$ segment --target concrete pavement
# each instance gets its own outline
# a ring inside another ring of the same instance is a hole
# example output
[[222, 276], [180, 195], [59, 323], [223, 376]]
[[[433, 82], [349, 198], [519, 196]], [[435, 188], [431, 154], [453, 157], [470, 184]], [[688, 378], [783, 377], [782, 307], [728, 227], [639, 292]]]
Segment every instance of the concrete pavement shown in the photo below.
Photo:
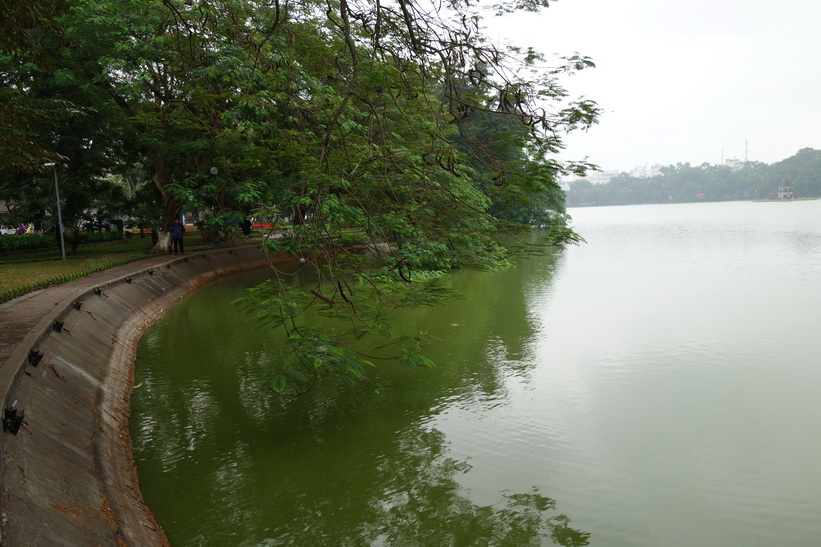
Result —
[[5, 546], [32, 545], [168, 545], [168, 540], [143, 502], [132, 460], [128, 423], [136, 345], [143, 332], [180, 298], [217, 276], [266, 265], [267, 258], [256, 245], [187, 254], [157, 256], [94, 274], [64, 285], [45, 289], [0, 306], [0, 390], [4, 409], [25, 410], [25, 425], [15, 434], [5, 430], [0, 437], [0, 544]]

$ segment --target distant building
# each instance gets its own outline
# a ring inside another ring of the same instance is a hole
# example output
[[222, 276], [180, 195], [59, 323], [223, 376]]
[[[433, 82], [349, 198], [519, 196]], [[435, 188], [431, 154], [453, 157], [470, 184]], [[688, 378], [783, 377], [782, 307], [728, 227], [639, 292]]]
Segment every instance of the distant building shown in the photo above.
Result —
[[656, 176], [662, 175], [661, 168], [662, 166], [659, 164], [655, 164], [650, 166], [637, 166], [627, 174], [635, 178], [650, 178]]
[[728, 167], [733, 171], [737, 171], [741, 170], [745, 162], [735, 158], [730, 159], [726, 159], [723, 164]]
[[584, 180], [593, 184], [606, 184], [612, 179], [623, 173], [635, 178], [648, 178], [661, 175], [661, 164], [657, 164], [650, 166], [638, 166], [628, 172], [615, 170], [601, 171], [589, 171], [586, 176], [582, 177], [577, 176], [566, 179], [567, 182], [571, 182]]
[[615, 177], [619, 175], [620, 171], [590, 171], [583, 177], [576, 176], [569, 179], [569, 182], [586, 180], [592, 184], [605, 184]]
[[785, 179], [781, 181], [778, 187], [778, 194], [777, 192], [778, 199], [794, 199], [793, 187], [791, 183]]

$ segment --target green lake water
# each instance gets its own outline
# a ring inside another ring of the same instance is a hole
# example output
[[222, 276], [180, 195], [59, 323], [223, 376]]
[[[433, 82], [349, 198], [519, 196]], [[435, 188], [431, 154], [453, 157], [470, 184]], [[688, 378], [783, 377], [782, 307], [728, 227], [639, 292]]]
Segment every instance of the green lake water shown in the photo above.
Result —
[[742, 202], [576, 209], [570, 211], [587, 244], [524, 261], [503, 272], [456, 272], [446, 282], [463, 296], [443, 306], [412, 311], [401, 319], [404, 332], [428, 331], [433, 338], [425, 353], [440, 365], [434, 371], [384, 363], [355, 386], [324, 385], [296, 399], [281, 398], [265, 388], [266, 365], [282, 357], [282, 340], [278, 332], [254, 327], [232, 301], [268, 274], [261, 270], [216, 281], [180, 303], [146, 334], [139, 345], [131, 426], [134, 456], [145, 498], [174, 546], [329, 545], [507, 545], [682, 546], [817, 546], [821, 537], [821, 333], [821, 201], [782, 203]]

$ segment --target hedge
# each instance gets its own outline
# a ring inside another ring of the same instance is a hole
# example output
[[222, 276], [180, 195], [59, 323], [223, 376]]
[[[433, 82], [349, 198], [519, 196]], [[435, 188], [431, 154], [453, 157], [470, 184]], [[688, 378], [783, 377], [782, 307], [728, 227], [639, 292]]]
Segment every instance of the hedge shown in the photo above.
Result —
[[[0, 237], [0, 252], [4, 252], [28, 250], [56, 247], [57, 243], [56, 236], [48, 234], [24, 234], [26, 235], [4, 236]], [[80, 244], [96, 243], [123, 239], [123, 233], [118, 231], [112, 231], [108, 232], [82, 232], [80, 235]], [[67, 247], [71, 245], [71, 240], [69, 235], [65, 241]]]

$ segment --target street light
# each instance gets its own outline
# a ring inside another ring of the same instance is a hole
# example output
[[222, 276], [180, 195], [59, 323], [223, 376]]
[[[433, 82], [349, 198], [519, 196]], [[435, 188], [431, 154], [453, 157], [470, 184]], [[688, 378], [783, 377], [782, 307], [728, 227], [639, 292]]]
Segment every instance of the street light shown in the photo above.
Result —
[[57, 208], [60, 238], [62, 260], [65, 261], [66, 259], [63, 226], [61, 212], [59, 188], [57, 173], [57, 165], [53, 162], [48, 162], [43, 165], [47, 167], [54, 166], [54, 176]]

